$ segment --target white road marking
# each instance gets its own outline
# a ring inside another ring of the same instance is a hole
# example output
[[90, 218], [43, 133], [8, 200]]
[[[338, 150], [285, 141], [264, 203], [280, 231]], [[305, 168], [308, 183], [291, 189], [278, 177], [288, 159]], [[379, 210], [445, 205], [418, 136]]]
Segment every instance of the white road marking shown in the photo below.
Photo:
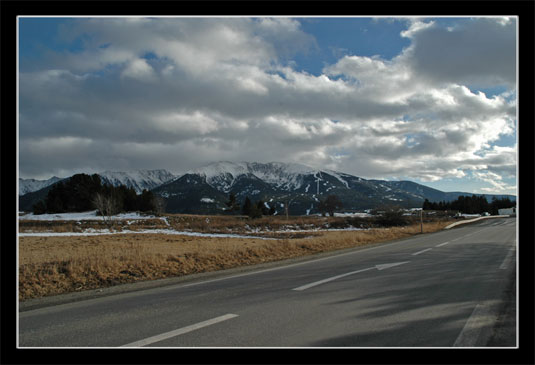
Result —
[[471, 315], [453, 345], [453, 347], [475, 347], [482, 332], [486, 328], [492, 326], [494, 322], [490, 313], [489, 307], [484, 305], [478, 304], [474, 309]]
[[411, 254], [414, 255], [418, 255], [422, 253], [426, 252], [430, 250], [432, 250], [432, 248], [427, 248], [429, 249], [425, 249], [418, 252]]
[[513, 255], [515, 250], [514, 248], [510, 248], [500, 267], [498, 268], [503, 270], [506, 269], [512, 260]]
[[[405, 240], [401, 240], [396, 242], [390, 243], [386, 245], [381, 245], [364, 249], [357, 250], [336, 255], [315, 259], [305, 261], [287, 265], [255, 271], [213, 279], [186, 284], [171, 285], [166, 287], [160, 288], [158, 289], [163, 291], [180, 289], [188, 287], [211, 283], [215, 282], [220, 281], [242, 277], [259, 274], [272, 271], [280, 270], [288, 268], [293, 267], [315, 263], [321, 261], [328, 260], [348, 255], [356, 254], [369, 251], [404, 243], [407, 241]], [[451, 240], [451, 242], [461, 239], [467, 236], [462, 236], [455, 239]]]
[[407, 262], [403, 262], [387, 264], [382, 264], [367, 268], [339, 275], [318, 281], [308, 284], [292, 289], [296, 291], [302, 291], [312, 287], [316, 286], [344, 277], [358, 273], [368, 271], [373, 269], [382, 270], [392, 267], [404, 264], [409, 262], [408, 260]]
[[174, 337], [205, 327], [227, 320], [228, 320], [239, 316], [235, 314], [228, 314], [218, 317], [205, 321], [175, 330], [134, 342], [121, 346], [122, 347], [140, 347], [144, 346], [167, 339]]
[[382, 270], [390, 268], [396, 266], [404, 264], [410, 262], [408, 261], [404, 262], [400, 262], [387, 264], [380, 264], [375, 266], [378, 270]]
[[344, 277], [358, 273], [370, 270], [375, 268], [376, 267], [372, 267], [368, 268], [343, 274], [315, 282], [305, 285], [293, 289], [291, 290], [300, 291], [305, 290], [312, 287], [328, 282]]
[[241, 274], [234, 275], [213, 279], [186, 284], [171, 285], [166, 287], [159, 288], [158, 290], [173, 290], [178, 289], [210, 283], [231, 279], [247, 276], [259, 274], [272, 271], [281, 270], [288, 268], [293, 267], [310, 264], [343, 256], [355, 254], [378, 249], [403, 243], [407, 240], [400, 240], [400, 241], [389, 243], [385, 245], [381, 245], [364, 249], [361, 249], [316, 259], [307, 260], [302, 262], [260, 270], [248, 272]]
[[447, 241], [445, 242], [444, 242], [435, 246], [436, 247], [440, 247], [445, 245], [451, 242]]

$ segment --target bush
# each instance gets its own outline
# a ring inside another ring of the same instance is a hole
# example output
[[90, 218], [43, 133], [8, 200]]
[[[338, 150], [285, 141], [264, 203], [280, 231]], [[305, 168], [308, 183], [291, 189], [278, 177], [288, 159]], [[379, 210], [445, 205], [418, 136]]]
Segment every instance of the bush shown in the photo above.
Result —
[[375, 217], [375, 223], [381, 226], [389, 227], [392, 226], [404, 226], [409, 224], [408, 219], [402, 214], [404, 213], [402, 209], [398, 207], [394, 206], [394, 207], [389, 206], [387, 207], [383, 207], [378, 209], [378, 213], [379, 215]]

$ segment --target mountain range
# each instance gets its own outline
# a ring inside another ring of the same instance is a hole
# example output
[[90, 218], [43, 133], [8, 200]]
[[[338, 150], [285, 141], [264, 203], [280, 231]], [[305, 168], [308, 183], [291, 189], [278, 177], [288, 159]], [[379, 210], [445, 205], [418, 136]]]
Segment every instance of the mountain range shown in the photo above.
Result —
[[[425, 199], [432, 201], [452, 201], [463, 195], [472, 195], [471, 193], [455, 192], [444, 192], [409, 181], [368, 180], [348, 174], [325, 169], [315, 169], [304, 165], [275, 162], [270, 163], [242, 162], [219, 162], [189, 171], [185, 174], [152, 190], [166, 199], [168, 212], [213, 214], [224, 211], [230, 194], [234, 194], [241, 205], [248, 196], [253, 202], [262, 200], [267, 208], [274, 206], [278, 214], [282, 214], [287, 203], [290, 214], [301, 215], [318, 213], [318, 203], [329, 195], [334, 194], [342, 201], [345, 211], [360, 211], [387, 205], [398, 205], [405, 208], [421, 207]], [[516, 200], [513, 195], [485, 195], [488, 199], [506, 197]]]
[[[145, 189], [150, 190], [164, 183], [176, 178], [176, 176], [166, 170], [161, 169], [157, 170], [141, 170], [125, 172], [120, 172], [106, 171], [98, 173], [101, 179], [102, 183], [115, 186], [124, 185], [133, 188], [138, 195]], [[66, 179], [55, 176], [47, 180], [23, 179], [19, 177], [19, 196], [38, 191], [51, 185], [57, 182]]]
[[[142, 170], [130, 172], [116, 172], [106, 171], [99, 174], [103, 183], [114, 185], [124, 185], [134, 188], [138, 194], [144, 189], [151, 190], [154, 194], [162, 196], [166, 202], [166, 211], [170, 213], [215, 214], [224, 212], [230, 194], [234, 194], [240, 206], [248, 196], [253, 203], [261, 199], [267, 208], [274, 207], [278, 214], [283, 214], [285, 205], [289, 204], [289, 213], [295, 215], [316, 214], [318, 203], [329, 195], [334, 194], [342, 201], [345, 211], [360, 211], [387, 205], [398, 205], [405, 208], [421, 207], [424, 200], [435, 201], [452, 201], [463, 195], [473, 195], [465, 192], [445, 192], [409, 181], [368, 180], [348, 174], [325, 169], [315, 169], [304, 165], [275, 162], [267, 163], [245, 162], [217, 162], [192, 170], [177, 176], [166, 170]], [[19, 198], [19, 209], [29, 211], [34, 203], [44, 198], [54, 183], [62, 179], [50, 182], [53, 178], [42, 182], [40, 190], [30, 191], [34, 187], [39, 187], [38, 181], [19, 180], [19, 192], [28, 191]], [[517, 197], [510, 195], [475, 194], [485, 195], [487, 199], [507, 197], [514, 201]]]

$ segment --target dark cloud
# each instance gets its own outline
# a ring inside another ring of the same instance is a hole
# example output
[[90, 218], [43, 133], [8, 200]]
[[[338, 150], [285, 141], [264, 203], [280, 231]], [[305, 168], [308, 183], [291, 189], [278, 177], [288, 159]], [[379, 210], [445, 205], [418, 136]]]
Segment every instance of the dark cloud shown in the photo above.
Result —
[[514, 89], [516, 82], [516, 23], [514, 19], [509, 20], [492, 18], [479, 18], [477, 19], [467, 19], [450, 28], [445, 28], [436, 24], [426, 27], [412, 25], [413, 31], [409, 31], [407, 36], [411, 39], [412, 43], [403, 56], [422, 77], [438, 83], [455, 83], [477, 87], [494, 87], [502, 84]]

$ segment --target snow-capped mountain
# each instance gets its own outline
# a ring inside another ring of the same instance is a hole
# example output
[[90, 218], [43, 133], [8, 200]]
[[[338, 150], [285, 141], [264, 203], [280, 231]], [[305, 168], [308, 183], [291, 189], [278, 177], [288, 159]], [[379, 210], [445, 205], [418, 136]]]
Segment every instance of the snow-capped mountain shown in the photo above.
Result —
[[144, 190], [142, 189], [150, 190], [158, 186], [168, 182], [176, 178], [177, 177], [165, 169], [160, 169], [156, 170], [142, 170], [123, 172], [106, 171], [98, 173], [103, 184], [109, 184], [115, 186], [124, 185], [135, 189], [136, 193], [140, 194]]
[[276, 189], [289, 191], [298, 189], [302, 186], [304, 176], [320, 172], [305, 165], [295, 164], [289, 164], [277, 162], [266, 163], [246, 162], [235, 163], [225, 161], [213, 163], [203, 167], [189, 171], [188, 174], [195, 174], [204, 177], [209, 185], [218, 190], [226, 193], [230, 192], [234, 185], [238, 182], [241, 177], [255, 177], [270, 185]]
[[28, 193], [37, 191], [53, 184], [63, 179], [55, 176], [47, 180], [25, 179], [19, 178], [19, 196], [23, 195]]

